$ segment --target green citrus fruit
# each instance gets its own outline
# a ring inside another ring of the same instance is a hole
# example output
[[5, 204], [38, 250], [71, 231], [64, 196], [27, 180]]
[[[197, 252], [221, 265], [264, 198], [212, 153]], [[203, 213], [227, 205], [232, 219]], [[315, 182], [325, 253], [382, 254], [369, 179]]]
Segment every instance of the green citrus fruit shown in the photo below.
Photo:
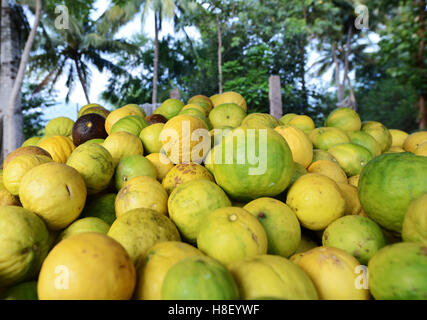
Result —
[[157, 170], [151, 162], [142, 155], [129, 155], [122, 158], [119, 162], [116, 169], [114, 178], [116, 189], [120, 190], [126, 182], [135, 177], [140, 176], [150, 176], [157, 180]]

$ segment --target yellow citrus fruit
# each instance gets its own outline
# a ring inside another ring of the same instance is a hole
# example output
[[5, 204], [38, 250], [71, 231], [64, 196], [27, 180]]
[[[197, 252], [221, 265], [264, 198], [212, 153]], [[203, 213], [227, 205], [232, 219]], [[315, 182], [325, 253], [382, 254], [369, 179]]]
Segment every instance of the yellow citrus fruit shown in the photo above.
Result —
[[197, 245], [198, 249], [213, 258], [226, 265], [243, 258], [267, 253], [267, 235], [265, 230], [261, 223], [249, 212], [241, 208], [233, 207], [223, 207], [215, 210], [208, 215], [201, 225], [197, 238]]
[[25, 154], [14, 158], [9, 162], [7, 167], [3, 170], [3, 182], [5, 187], [9, 192], [15, 196], [19, 194], [19, 189], [21, 181], [25, 174], [33, 168], [41, 164], [54, 161], [51, 158], [43, 155]]
[[40, 300], [126, 300], [131, 298], [136, 282], [136, 273], [133, 263], [126, 251], [118, 242], [103, 234], [89, 232], [75, 235], [60, 242], [52, 249], [43, 263], [39, 276], [37, 289]]
[[391, 147], [398, 147], [402, 148], [404, 142], [406, 138], [407, 138], [409, 134], [401, 130], [397, 129], [389, 129], [389, 131], [392, 137], [392, 142]]
[[212, 110], [213, 106], [213, 104], [211, 100], [207, 96], [201, 95], [197, 95], [192, 97], [188, 100], [187, 104], [197, 104], [201, 106], [205, 109], [205, 113], [208, 114]]
[[307, 171], [310, 173], [316, 173], [324, 175], [330, 178], [336, 182], [339, 183], [347, 183], [347, 177], [345, 173], [341, 167], [335, 162], [328, 160], [319, 160], [314, 162], [308, 167]]
[[302, 225], [306, 228], [312, 230], [321, 230], [327, 227], [333, 221], [344, 215], [346, 207], [346, 202], [336, 182], [328, 177], [320, 174], [313, 173], [309, 173], [298, 178], [290, 188], [287, 195], [286, 203], [293, 209]]
[[346, 215], [356, 215], [362, 210], [360, 201], [358, 195], [358, 191], [357, 187], [354, 186], [347, 183], [337, 183], [338, 186], [342, 192], [342, 196], [343, 196], [346, 202], [345, 216]]
[[321, 127], [313, 130], [309, 133], [309, 137], [313, 144], [315, 149], [319, 149], [327, 151], [334, 146], [339, 144], [344, 143], [350, 142], [350, 139], [346, 133], [342, 130], [338, 128], [332, 127]]
[[144, 117], [144, 116], [141, 111], [137, 110], [134, 108], [126, 107], [126, 106], [117, 109], [111, 112], [110, 112], [105, 121], [105, 129], [108, 134], [110, 134], [113, 125], [119, 120], [127, 116], [134, 115]]
[[265, 197], [253, 200], [242, 208], [248, 211], [257, 218], [263, 226], [267, 234], [268, 242], [268, 253], [282, 256], [287, 258], [296, 251], [301, 240], [301, 229], [297, 217], [291, 208], [282, 202], [276, 199]]
[[42, 138], [38, 136], [35, 136], [31, 137], [24, 141], [22, 145], [21, 146], [21, 147], [30, 146], [37, 146], [39, 142], [41, 139]]
[[202, 153], [206, 152], [210, 149], [211, 139], [207, 127], [200, 119], [193, 116], [185, 115], [179, 115], [170, 119], [165, 125], [160, 135], [160, 140], [170, 160], [176, 164], [180, 163], [199, 162], [207, 155]]
[[38, 146], [43, 149], [47, 151], [52, 157], [53, 161], [61, 163], [65, 163], [72, 152], [76, 148], [72, 141], [69, 137], [61, 136], [53, 136], [51, 137], [47, 137], [40, 142]]
[[235, 262], [229, 265], [229, 269], [237, 283], [239, 290], [242, 299], [251, 300], [268, 298], [290, 300], [317, 300], [318, 296], [316, 289], [312, 281], [304, 271], [296, 265], [287, 259], [280, 256], [272, 255], [257, 255], [257, 256], [246, 258]]
[[24, 147], [20, 147], [8, 154], [4, 160], [3, 165], [3, 169], [5, 169], [10, 161], [19, 156], [28, 154], [37, 155], [43, 155], [48, 157], [51, 158], [50, 154], [48, 152], [41, 148], [36, 146], [28, 146]]
[[18, 197], [15, 196], [10, 193], [5, 187], [3, 181], [3, 170], [0, 169], [0, 207], [3, 206], [18, 206], [20, 205]]
[[85, 106], [81, 107], [78, 113], [78, 118], [83, 115], [83, 112], [88, 109], [90, 108], [97, 107], [102, 107], [102, 106], [96, 103], [90, 103], [92, 104], [83, 105]]
[[406, 151], [403, 148], [399, 147], [398, 147], [394, 146], [396, 147], [391, 147], [386, 151], [383, 153], [401, 153]]
[[85, 182], [77, 170], [64, 164], [53, 162], [47, 162], [33, 168], [25, 174], [21, 181], [19, 192], [19, 197], [24, 208], [33, 212], [42, 217], [50, 230], [57, 230], [65, 228], [79, 216], [82, 211], [85, 204], [87, 193]]
[[310, 140], [304, 132], [300, 129], [296, 127], [288, 126], [277, 126], [274, 130], [278, 132], [287, 142], [291, 150], [294, 162], [298, 163], [305, 168], [309, 166], [312, 161], [313, 157], [313, 145]]
[[298, 115], [294, 117], [288, 122], [289, 127], [290, 126], [296, 127], [300, 129], [305, 133], [308, 134], [313, 130], [315, 129], [315, 124], [314, 122], [309, 116], [305, 115]]
[[165, 215], [168, 213], [167, 208], [168, 194], [161, 184], [155, 179], [149, 176], [138, 176], [128, 180], [116, 196], [115, 205], [115, 209], [117, 218], [119, 217], [128, 211], [138, 208], [144, 208], [151, 209]]
[[427, 141], [425, 142], [424, 142], [418, 145], [416, 149], [414, 150], [414, 154], [422, 156], [427, 156]]
[[427, 213], [426, 209], [427, 205], [427, 193], [413, 200], [407, 210], [404, 219], [402, 227], [402, 239], [405, 241], [414, 242], [418, 242], [427, 244]]
[[0, 206], [0, 287], [9, 287], [24, 281], [34, 279], [37, 275], [40, 269], [41, 265], [49, 250], [48, 231], [42, 220], [32, 212], [21, 207], [13, 206]]
[[113, 158], [113, 163], [115, 167], [124, 156], [131, 155], [143, 155], [143, 146], [142, 142], [140, 138], [134, 135], [127, 132], [122, 131], [113, 133], [106, 138], [102, 144], [103, 147], [110, 153]]
[[191, 180], [204, 179], [209, 180], [214, 182], [215, 181], [213, 177], [205, 167], [196, 163], [191, 163], [187, 164], [179, 164], [173, 167], [166, 175], [162, 182], [163, 187], [166, 189], [169, 194], [179, 185], [183, 183]]
[[161, 152], [162, 144], [159, 138], [161, 132], [165, 124], [161, 123], [155, 123], [144, 128], [140, 133], [139, 137], [142, 141], [145, 154], [157, 153]]
[[201, 251], [187, 243], [176, 241], [166, 241], [157, 243], [148, 250], [146, 254], [146, 257], [137, 270], [137, 284], [134, 295], [137, 300], [161, 300], [161, 290], [164, 279], [169, 269], [182, 259], [187, 257], [203, 255]]
[[219, 94], [215, 94], [209, 97], [209, 98], [211, 101], [213, 106], [219, 105], [217, 103], [217, 101], [221, 94], [217, 93]]
[[165, 177], [170, 170], [174, 167], [174, 165], [169, 159], [167, 156], [161, 153], [152, 153], [146, 156], [146, 157], [155, 167], [158, 173], [157, 178], [161, 183]]
[[234, 103], [238, 105], [246, 112], [247, 112], [247, 105], [246, 101], [243, 96], [236, 92], [230, 91], [229, 92], [225, 92], [220, 95], [219, 97], [214, 99], [214, 107], [227, 103]]
[[288, 113], [284, 115], [279, 119], [279, 122], [284, 125], [288, 125], [289, 121], [290, 121], [295, 117], [298, 115], [294, 113]]
[[114, 221], [109, 230], [107, 235], [119, 242], [126, 250], [137, 268], [144, 260], [147, 252], [155, 243], [166, 241], [181, 241], [180, 235], [175, 225], [168, 217], [153, 210], [144, 208], [139, 208], [131, 210], [120, 216]]
[[389, 131], [382, 123], [375, 121], [367, 121], [362, 124], [362, 126], [361, 130], [366, 132], [369, 134], [380, 144], [382, 152], [386, 151], [390, 148], [392, 141], [392, 137]]
[[206, 116], [207, 114], [206, 109], [201, 106], [197, 104], [193, 103], [191, 103], [186, 105], [180, 110], [183, 111], [189, 109], [194, 109], [198, 110], [204, 114]]
[[358, 183], [359, 181], [360, 175], [354, 175], [356, 176], [352, 176], [348, 178], [348, 184], [355, 186], [356, 188], [358, 187]]
[[345, 131], [359, 131], [362, 125], [361, 120], [359, 116], [356, 111], [348, 107], [341, 107], [343, 108], [338, 108], [332, 111], [327, 118], [325, 122], [325, 126], [330, 127], [336, 127]]
[[306, 274], [310, 277], [314, 284], [321, 300], [368, 300], [370, 297], [369, 290], [364, 288], [362, 281], [358, 282], [362, 270], [360, 264], [355, 257], [340, 249], [331, 247], [317, 247], [301, 254], [296, 258], [290, 260], [295, 263], [304, 270]]
[[403, 144], [403, 149], [408, 152], [414, 152], [419, 145], [425, 142], [427, 142], [427, 131], [421, 131], [410, 134], [407, 138], [406, 138]]

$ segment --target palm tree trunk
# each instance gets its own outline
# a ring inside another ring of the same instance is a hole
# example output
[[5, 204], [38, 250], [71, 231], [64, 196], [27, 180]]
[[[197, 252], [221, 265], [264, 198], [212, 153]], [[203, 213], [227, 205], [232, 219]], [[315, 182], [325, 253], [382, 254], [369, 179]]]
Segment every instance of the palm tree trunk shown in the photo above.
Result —
[[153, 77], [153, 86], [152, 99], [152, 103], [154, 106], [157, 102], [158, 86], [158, 72], [159, 52], [159, 42], [158, 37], [159, 31], [158, 22], [159, 24], [158, 17], [158, 12], [154, 12], [154, 14], [155, 20], [154, 18], [155, 26], [155, 39], [154, 56]]
[[342, 85], [341, 87], [340, 74], [340, 67], [336, 51], [337, 51], [337, 47], [336, 43], [333, 43], [332, 48], [333, 59], [335, 68], [335, 78], [337, 89], [337, 97], [338, 103], [342, 102], [344, 99], [344, 91]]
[[223, 48], [222, 41], [222, 33], [220, 24], [218, 18], [217, 20], [217, 24], [218, 44], [218, 66], [219, 86], [219, 93], [222, 94], [223, 92], [223, 81], [222, 62], [222, 46]]
[[[3, 157], [20, 146], [24, 140], [23, 129], [23, 117], [20, 102], [19, 100], [23, 81], [27, 65], [30, 52], [36, 35], [37, 29], [40, 19], [42, 7], [42, 0], [36, 0], [36, 7], [34, 23], [25, 45], [24, 50], [19, 65], [18, 71], [10, 95], [8, 99], [3, 121], [3, 131], [4, 135], [3, 146]], [[6, 1], [1, 2], [6, 4]]]
[[90, 104], [90, 102], [89, 95], [88, 95], [86, 82], [83, 78], [83, 76], [81, 72], [81, 69], [79, 65], [79, 63], [77, 57], [74, 61], [76, 68], [77, 73], [79, 78], [80, 83], [81, 83], [84, 94], [88, 104]]

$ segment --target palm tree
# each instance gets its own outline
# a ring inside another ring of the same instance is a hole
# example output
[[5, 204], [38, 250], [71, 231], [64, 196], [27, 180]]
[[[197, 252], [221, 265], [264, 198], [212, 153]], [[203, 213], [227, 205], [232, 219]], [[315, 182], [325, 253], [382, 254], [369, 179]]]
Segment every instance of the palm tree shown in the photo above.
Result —
[[58, 30], [54, 25], [54, 19], [52, 17], [42, 20], [43, 37], [38, 38], [38, 51], [30, 58], [30, 72], [37, 71], [42, 78], [38, 86], [35, 90], [36, 93], [49, 84], [53, 87], [62, 76], [66, 76], [66, 84], [68, 88], [66, 99], [68, 101], [70, 95], [75, 87], [77, 81], [81, 84], [87, 103], [90, 103], [89, 94], [91, 76], [89, 66], [93, 66], [101, 72], [105, 69], [115, 73], [120, 72], [126, 73], [127, 71], [118, 66], [110, 59], [111, 55], [118, 54], [125, 52], [139, 54], [139, 48], [129, 43], [122, 39], [114, 39], [110, 31], [106, 33], [101, 33], [97, 31], [98, 25], [101, 20], [91, 21], [88, 16], [90, 12], [87, 12], [87, 16], [78, 19], [71, 15], [69, 17], [69, 24], [68, 28]]
[[[2, 155], [3, 157], [20, 146], [23, 141], [23, 118], [20, 103], [20, 94], [30, 53], [37, 31], [40, 20], [42, 8], [42, 0], [36, 0], [35, 5], [35, 15], [33, 25], [26, 41], [22, 55], [18, 54], [20, 58], [18, 70], [15, 74], [11, 69], [5, 77], [9, 77], [9, 83], [13, 82], [10, 92], [6, 92], [7, 97], [5, 110], [2, 113], [2, 122], [3, 136]], [[4, 31], [5, 38], [1, 45], [2, 55], [2, 65], [12, 61], [16, 58], [10, 55], [18, 53], [13, 51], [14, 43], [18, 39], [14, 39], [12, 33], [13, 32], [12, 21], [10, 14], [10, 7], [8, 1], [2, 0], [1, 19], [7, 18], [6, 23], [11, 25], [6, 27]], [[7, 69], [12, 66], [6, 66]]]
[[154, 14], [154, 29], [155, 33], [154, 38], [153, 80], [152, 104], [157, 104], [158, 88], [159, 38], [159, 32], [161, 31], [163, 19], [170, 19], [174, 17], [177, 8], [182, 10], [182, 7], [178, 6], [178, 2], [183, 2], [178, 0], [135, 0], [123, 1], [117, 0], [113, 6], [102, 16], [103, 20], [100, 24], [99, 30], [104, 32], [108, 29], [112, 31], [117, 31], [118, 28], [133, 19], [137, 14], [142, 13], [141, 18], [144, 22], [150, 9]]

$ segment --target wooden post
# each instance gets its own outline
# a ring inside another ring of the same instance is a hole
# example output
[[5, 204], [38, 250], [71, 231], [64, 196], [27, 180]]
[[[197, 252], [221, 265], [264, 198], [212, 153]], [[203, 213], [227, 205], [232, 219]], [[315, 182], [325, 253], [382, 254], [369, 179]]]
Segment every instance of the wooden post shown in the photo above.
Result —
[[270, 110], [270, 114], [276, 118], [279, 119], [281, 118], [283, 114], [282, 105], [282, 98], [281, 91], [280, 76], [275, 75], [271, 75], [269, 79], [269, 90]]
[[170, 92], [170, 98], [173, 99], [178, 99], [178, 100], [180, 99], [180, 95], [179, 90], [180, 89], [176, 88]]

